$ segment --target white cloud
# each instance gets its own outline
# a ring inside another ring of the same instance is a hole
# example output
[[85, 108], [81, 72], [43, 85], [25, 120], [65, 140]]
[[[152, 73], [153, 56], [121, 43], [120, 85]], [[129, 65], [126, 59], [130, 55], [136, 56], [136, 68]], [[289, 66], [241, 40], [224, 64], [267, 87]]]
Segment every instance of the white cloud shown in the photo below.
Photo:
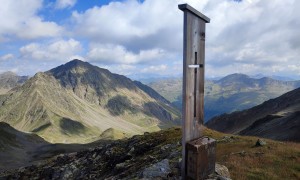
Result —
[[[245, 0], [238, 2], [231, 0], [162, 0], [147, 0], [143, 1], [133, 0], [113, 1], [106, 5], [100, 7], [96, 6], [84, 11], [74, 10], [69, 20], [64, 19], [60, 21], [66, 22], [69, 29], [68, 37], [76, 39], [83, 39], [85, 46], [78, 45], [83, 53], [79, 53], [69, 42], [66, 49], [62, 47], [58, 50], [51, 50], [50, 45], [55, 43], [42, 43], [50, 40], [36, 43], [31, 43], [21, 48], [21, 57], [36, 59], [61, 59], [65, 60], [71, 57], [83, 57], [88, 61], [100, 64], [111, 69], [115, 67], [121, 68], [123, 74], [129, 74], [133, 71], [143, 73], [151, 73], [150, 66], [157, 68], [163, 65], [169, 66], [162, 73], [170, 73], [179, 72], [182, 67], [180, 64], [171, 64], [182, 60], [182, 47], [183, 13], [176, 7], [181, 3], [188, 3], [212, 19], [211, 23], [207, 24], [206, 53], [207, 76], [221, 76], [237, 72], [253, 74], [258, 73], [293, 76], [300, 74], [300, 59], [300, 19], [300, 1], [292, 0], [273, 0], [272, 2], [260, 0]], [[44, 37], [67, 38], [55, 36], [62, 36], [63, 27], [59, 26], [54, 22], [47, 22], [37, 15], [42, 6], [42, 0], [21, 0], [14, 4], [12, 3], [16, 1], [0, 0], [0, 42], [8, 41], [13, 36], [24, 39], [30, 39]], [[62, 8], [72, 7], [76, 1], [56, 1], [57, 9], [60, 2]], [[161, 72], [152, 70], [153, 73], [159, 74]], [[52, 45], [57, 47], [60, 45]]]
[[[131, 0], [120, 2], [112, 2], [108, 5], [98, 7], [94, 7], [83, 12], [74, 11], [72, 15], [73, 24], [77, 34], [90, 40], [94, 43], [109, 44], [114, 44], [114, 47], [102, 47], [92, 48], [89, 52], [88, 57], [92, 59], [97, 59], [107, 63], [119, 63], [123, 61], [130, 64], [139, 63], [145, 63], [140, 55], [143, 50], [163, 49], [167, 56], [181, 58], [182, 50], [182, 44], [183, 14], [176, 6], [181, 3], [188, 3], [206, 15], [211, 18], [211, 23], [207, 24], [206, 55], [206, 63], [219, 71], [208, 71], [212, 73], [221, 74], [233, 73], [238, 69], [245, 69], [245, 72], [254, 73], [257, 71], [264, 71], [266, 66], [270, 67], [281, 66], [288, 70], [288, 65], [295, 65], [300, 66], [299, 56], [300, 54], [300, 25], [299, 21], [300, 13], [297, 9], [300, 8], [300, 2], [292, 0], [283, 1], [279, 0], [272, 1], [252, 0], [238, 2], [226, 0], [217, 0], [213, 1], [205, 0], [166, 0], [162, 1], [158, 0], [146, 0], [142, 2]], [[161, 63], [166, 60], [157, 55], [156, 61]], [[279, 73], [283, 72], [277, 68], [273, 68], [272, 72]], [[256, 66], [248, 66], [253, 63]], [[231, 71], [226, 69], [232, 67]]]
[[182, 28], [180, 26], [182, 23], [181, 18], [181, 14], [177, 7], [177, 1], [171, 0], [160, 1], [158, 0], [147, 0], [142, 3], [132, 0], [121, 2], [112, 2], [108, 5], [98, 7], [94, 7], [82, 13], [77, 11], [73, 12], [72, 17], [74, 24], [75, 33], [88, 38], [92, 41], [114, 44], [119, 44], [135, 50], [140, 49], [152, 49], [158, 47], [165, 49], [178, 49], [178, 45], [182, 37], [180, 36]]
[[14, 55], [12, 54], [6, 54], [2, 56], [0, 56], [0, 62], [3, 61], [5, 61], [10, 60], [14, 58]]
[[139, 71], [139, 69], [136, 65], [132, 65], [120, 64], [109, 65], [97, 64], [98, 63], [94, 64], [97, 65], [101, 67], [102, 68], [109, 69], [111, 72], [124, 75], [130, 75], [135, 73]]
[[5, 0], [0, 0], [0, 5], [1, 3], [0, 10], [0, 42], [7, 41], [12, 37], [16, 37], [24, 39], [30, 39], [44, 37], [50, 37], [59, 36], [63, 29], [63, 28], [58, 25], [54, 22], [49, 22], [45, 21], [36, 14], [42, 7], [42, 0], [21, 0], [17, 1]]
[[[230, 64], [238, 61], [243, 64], [255, 63], [257, 65], [262, 67], [267, 64], [270, 66], [280, 63], [284, 66], [288, 63], [300, 62], [297, 57], [299, 54], [300, 41], [292, 41], [300, 38], [300, 33], [295, 29], [299, 29], [299, 23], [295, 23], [300, 16], [300, 12], [295, 10], [300, 7], [299, 1], [284, 1], [276, 0], [271, 3], [267, 1], [254, 0], [252, 1], [243, 1], [240, 3], [234, 3], [229, 1], [225, 1], [217, 3], [212, 2], [208, 3], [208, 7], [212, 7], [207, 10], [212, 19], [212, 23], [208, 25], [208, 36], [207, 41], [208, 51], [208, 63], [212, 63], [214, 66]], [[221, 63], [220, 61], [224, 61], [226, 63]], [[219, 15], [221, 11], [223, 15]]]
[[142, 69], [141, 72], [146, 73], [157, 73], [157, 72], [161, 73], [165, 71], [166, 69], [167, 71], [167, 65], [166, 65], [162, 64], [164, 65], [150, 66]]
[[129, 51], [124, 47], [120, 45], [104, 44], [106, 45], [98, 44], [93, 44], [91, 48], [87, 55], [87, 57], [90, 61], [107, 64], [136, 64], [143, 63], [148, 64], [155, 63], [155, 61], [160, 60], [167, 58], [167, 54], [164, 50], [160, 49], [140, 50], [139, 52], [135, 53], [131, 51]]
[[76, 4], [77, 0], [57, 0], [55, 4], [55, 8], [60, 9], [69, 8], [67, 7], [72, 7]]
[[82, 49], [81, 43], [73, 39], [68, 39], [70, 40], [61, 40], [46, 44], [36, 43], [31, 43], [27, 45], [20, 48], [21, 58], [21, 59], [25, 59], [43, 61], [68, 61], [73, 59], [71, 58], [77, 58], [82, 56], [78, 55], [81, 53]]

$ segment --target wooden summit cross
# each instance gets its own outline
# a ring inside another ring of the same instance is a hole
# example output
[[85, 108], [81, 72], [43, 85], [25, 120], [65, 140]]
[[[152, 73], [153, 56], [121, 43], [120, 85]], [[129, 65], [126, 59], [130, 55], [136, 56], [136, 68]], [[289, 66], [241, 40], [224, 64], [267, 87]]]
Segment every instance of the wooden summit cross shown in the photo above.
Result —
[[203, 137], [204, 106], [204, 71], [205, 65], [204, 61], [205, 57], [205, 24], [210, 22], [210, 19], [192, 7], [187, 4], [182, 4], [177, 6], [184, 12], [184, 23], [183, 58], [183, 113], [182, 111], [183, 123], [182, 152], [182, 171], [181, 175], [183, 179], [203, 179], [213, 172], [215, 167], [215, 148], [216, 142], [212, 139], [207, 137]]

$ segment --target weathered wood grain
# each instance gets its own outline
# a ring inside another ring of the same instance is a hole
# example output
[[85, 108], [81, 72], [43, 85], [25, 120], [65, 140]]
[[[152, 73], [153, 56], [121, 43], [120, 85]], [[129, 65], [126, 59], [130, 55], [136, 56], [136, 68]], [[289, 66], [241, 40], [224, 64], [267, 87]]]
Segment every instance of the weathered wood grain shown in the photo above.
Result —
[[[182, 125], [183, 129], [182, 145], [183, 145], [182, 173], [186, 174], [186, 159], [187, 155], [186, 148], [186, 143], [190, 141], [202, 137], [202, 132], [204, 116], [204, 74], [205, 60], [204, 62], [205, 54], [205, 24], [211, 20], [187, 4], [177, 6], [184, 12], [184, 17], [183, 58], [183, 110], [182, 117], [183, 121]], [[200, 64], [200, 68], [195, 69], [187, 67], [190, 65], [195, 64], [195, 63]]]

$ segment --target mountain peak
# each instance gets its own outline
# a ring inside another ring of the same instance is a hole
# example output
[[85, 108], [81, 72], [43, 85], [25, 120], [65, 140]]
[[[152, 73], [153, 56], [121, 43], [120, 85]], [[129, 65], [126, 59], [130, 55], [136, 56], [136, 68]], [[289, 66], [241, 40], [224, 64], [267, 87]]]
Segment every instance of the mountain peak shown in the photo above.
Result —
[[226, 76], [223, 78], [219, 80], [218, 81], [218, 82], [223, 83], [228, 83], [241, 81], [242, 82], [246, 81], [250, 79], [252, 79], [247, 75], [239, 73], [234, 73], [236, 74], [233, 74]]
[[95, 70], [95, 67], [87, 62], [77, 59], [73, 59], [75, 60], [70, 61], [65, 64], [59, 66], [48, 71], [47, 73], [49, 73], [53, 75], [57, 78], [58, 76], [70, 74], [77, 75], [75, 74], [82, 76], [82, 75]]
[[53, 69], [55, 69], [63, 67], [63, 69], [68, 70], [66, 69], [81, 68], [81, 67], [88, 68], [93, 67], [92, 65], [85, 61], [83, 61], [78, 59], [74, 59], [70, 61], [65, 64], [62, 65], [56, 68]]
[[4, 77], [11, 76], [17, 76], [17, 74], [11, 71], [6, 71], [8, 72], [4, 72], [0, 74], [0, 76], [6, 76]]
[[31, 131], [40, 135], [50, 142], [62, 142], [66, 143], [81, 142], [89, 142], [97, 137], [102, 138], [120, 138], [142, 133], [146, 131], [152, 131], [169, 127], [179, 122], [180, 114], [177, 110], [158, 97], [148, 88], [137, 86], [134, 82], [122, 75], [114, 74], [109, 71], [79, 60], [74, 60], [48, 71], [37, 73], [34, 77], [30, 78], [25, 84], [12, 90], [11, 96], [3, 101], [1, 96], [0, 103], [0, 121], [5, 121], [21, 128], [20, 129], [27, 132]]
[[77, 66], [89, 64], [86, 62], [78, 59], [74, 59], [72, 60], [65, 64], [65, 65], [70, 66]]
[[227, 76], [226, 76], [223, 78], [221, 79], [230, 78], [249, 78], [249, 76], [245, 74], [239, 73], [233, 73], [235, 74], [231, 74]]

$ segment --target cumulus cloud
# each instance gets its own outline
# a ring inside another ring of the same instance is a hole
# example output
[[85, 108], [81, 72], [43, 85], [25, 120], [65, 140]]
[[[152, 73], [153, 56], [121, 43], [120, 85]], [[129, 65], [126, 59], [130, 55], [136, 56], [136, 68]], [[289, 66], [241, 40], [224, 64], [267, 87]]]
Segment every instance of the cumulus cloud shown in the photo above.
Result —
[[62, 9], [72, 7], [76, 4], [77, 0], [57, 0], [55, 4], [55, 8], [60, 9]]
[[73, 39], [68, 39], [70, 40], [61, 40], [46, 44], [38, 43], [31, 43], [20, 48], [21, 57], [22, 59], [26, 59], [42, 61], [66, 61], [73, 60], [71, 59], [81, 57], [79, 54], [82, 50], [82, 47], [80, 43], [80, 42]]
[[[299, 56], [300, 44], [300, 32], [298, 31], [300, 24], [298, 20], [300, 13], [297, 9], [300, 8], [300, 2], [292, 0], [283, 1], [279, 0], [275, 0], [271, 2], [259, 0], [236, 1], [232, 0], [217, 0], [213, 1], [205, 0], [166, 0], [162, 1], [158, 0], [146, 0], [142, 2], [133, 0], [119, 2], [112, 2], [107, 5], [99, 7], [96, 6], [83, 12], [74, 11], [72, 15], [72, 21], [78, 35], [89, 39], [95, 43], [115, 44], [112, 52], [118, 52], [108, 58], [104, 55], [110, 62], [118, 62], [122, 59], [133, 64], [139, 62], [137, 59], [139, 52], [146, 49], [162, 49], [168, 54], [177, 58], [181, 58], [182, 48], [182, 28], [183, 14], [176, 6], [181, 3], [188, 3], [211, 18], [211, 23], [207, 25], [206, 58], [206, 62], [212, 69], [208, 75], [220, 74], [224, 75], [236, 72], [239, 69], [244, 69], [246, 73], [252, 74], [257, 72], [280, 73], [286, 74], [291, 70], [296, 74], [299, 70], [295, 68], [290, 69], [291, 65], [300, 66]], [[99, 60], [102, 53], [111, 53], [101, 48], [89, 50], [89, 56], [92, 60], [96, 53]], [[164, 61], [158, 57], [157, 61]]]
[[0, 56], [0, 62], [3, 61], [5, 61], [10, 60], [14, 58], [14, 55], [12, 54], [6, 54], [2, 56]]
[[87, 54], [87, 58], [91, 61], [100, 63], [109, 64], [136, 64], [143, 63], [148, 64], [155, 63], [155, 61], [162, 60], [167, 58], [167, 54], [164, 50], [160, 49], [140, 50], [139, 52], [135, 53], [126, 49], [126, 48], [120, 45], [104, 44], [106, 45], [98, 44], [92, 46], [90, 50]]
[[63, 28], [58, 25], [54, 22], [45, 21], [36, 14], [42, 7], [42, 0], [19, 0], [16, 4], [16, 1], [6, 0], [0, 0], [0, 5], [1, 3], [0, 10], [0, 42], [7, 41], [12, 37], [16, 37], [24, 39], [30, 39], [44, 37], [53, 37], [58, 36], [62, 32]]
[[142, 69], [141, 72], [146, 73], [152, 72], [150, 73], [157, 72], [165, 72], [163, 71], [167, 70], [167, 65], [163, 64], [162, 65], [154, 66], [150, 66]]
[[[84, 40], [81, 46], [79, 41], [73, 40], [79, 44], [72, 46], [69, 41], [63, 41], [70, 50], [52, 50], [51, 44], [55, 44], [55, 42], [43, 44], [50, 39], [42, 42], [30, 43], [21, 48], [21, 57], [36, 59], [53, 59], [57, 58], [64, 59], [74, 56], [84, 57], [88, 61], [100, 64], [111, 69], [118, 66], [124, 74], [129, 74], [133, 71], [146, 74], [151, 72], [151, 65], [154, 73], [161, 73], [153, 70], [167, 66], [163, 73], [170, 73], [179, 72], [182, 67], [181, 63], [173, 64], [173, 62], [182, 62], [183, 20], [183, 13], [176, 7], [182, 3], [188, 3], [212, 19], [211, 23], [207, 24], [206, 33], [206, 76], [222, 76], [236, 72], [252, 74], [259, 73], [271, 75], [286, 75], [291, 76], [300, 75], [300, 62], [299, 58], [300, 52], [300, 10], [300, 1], [292, 0], [275, 0], [271, 1], [255, 0], [244, 0], [240, 1], [234, 0], [149, 0], [142, 1], [134, 0], [125, 1], [113, 1], [106, 5], [100, 6], [95, 6], [83, 11], [75, 10], [65, 22], [70, 23], [66, 25], [69, 30], [68, 37]], [[0, 0], [0, 42], [8, 41], [12, 36], [24, 39], [30, 39], [42, 37], [55, 37], [61, 35], [64, 28], [60, 26], [55, 22], [47, 22], [37, 15], [38, 11], [42, 8], [42, 0], [21, 0], [13, 5], [14, 1]], [[56, 8], [66, 8], [74, 6], [76, 0], [56, 0]], [[82, 49], [82, 53], [77, 53]]]
[[[276, 0], [271, 2], [256, 0], [250, 1], [243, 1], [239, 3], [233, 3], [229, 1], [220, 2], [216, 4], [210, 1], [207, 5], [207, 13], [212, 17], [212, 23], [208, 24], [207, 61], [211, 66], [211, 68], [218, 69], [219, 73], [215, 71], [210, 71], [214, 74], [227, 74], [235, 72], [238, 70], [242, 73], [254, 74], [258, 72], [266, 74], [280, 74], [294, 76], [299, 74], [299, 69], [291, 69], [289, 65], [296, 65], [300, 67], [298, 39], [300, 39], [300, 33], [296, 31], [300, 26], [296, 19], [300, 16], [300, 12], [295, 10], [300, 7], [299, 1], [284, 1]], [[222, 15], [218, 14], [222, 11]]]
[[99, 7], [96, 6], [84, 12], [80, 12], [74, 11], [72, 15], [72, 19], [75, 27], [76, 33], [82, 36], [90, 38], [91, 41], [95, 41], [105, 43], [119, 44], [134, 50], [143, 49], [151, 49], [159, 47], [163, 49], [178, 49], [178, 45], [182, 37], [180, 36], [182, 27], [180, 27], [181, 21], [182, 19], [178, 10], [176, 1], [172, 0], [161, 1], [157, 0], [147, 0], [142, 3], [134, 0], [129, 0], [122, 2], [112, 2], [107, 5]]

